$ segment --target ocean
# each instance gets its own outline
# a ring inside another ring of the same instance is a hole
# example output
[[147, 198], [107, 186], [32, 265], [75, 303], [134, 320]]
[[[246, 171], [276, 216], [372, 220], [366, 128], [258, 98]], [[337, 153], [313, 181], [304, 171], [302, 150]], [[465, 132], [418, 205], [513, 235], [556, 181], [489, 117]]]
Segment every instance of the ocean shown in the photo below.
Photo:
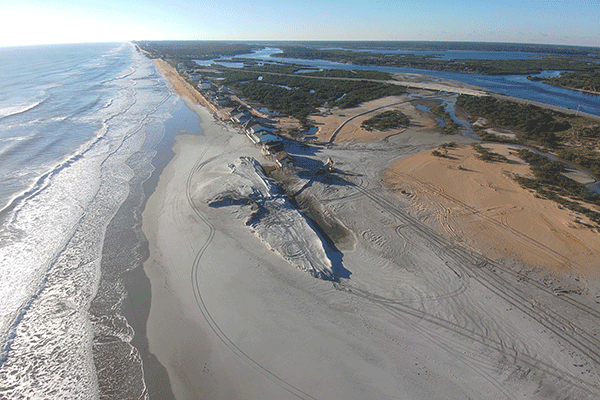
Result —
[[[195, 114], [188, 110], [156, 71], [152, 62], [142, 55], [130, 43], [111, 43], [0, 48], [0, 242], [0, 398], [118, 399], [147, 397], [140, 352], [131, 344], [136, 336], [135, 330], [123, 315], [132, 277], [145, 278], [144, 274], [133, 275], [134, 270], [139, 270], [148, 252], [141, 228], [141, 211], [162, 167], [168, 162], [173, 136], [181, 129], [198, 129], [194, 123]], [[145, 319], [136, 323], [145, 330]], [[136, 338], [142, 346], [146, 338]]]

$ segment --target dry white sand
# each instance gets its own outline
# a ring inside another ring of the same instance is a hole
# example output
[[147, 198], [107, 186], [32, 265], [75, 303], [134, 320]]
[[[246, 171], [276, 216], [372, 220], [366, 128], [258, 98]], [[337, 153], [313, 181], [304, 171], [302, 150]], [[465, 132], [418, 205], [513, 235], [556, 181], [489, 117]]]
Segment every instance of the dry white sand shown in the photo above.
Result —
[[[502, 265], [443, 237], [414, 211], [410, 199], [397, 196], [381, 187], [382, 171], [395, 159], [406, 157], [448, 140], [440, 135], [409, 130], [381, 144], [348, 144], [304, 150], [291, 144], [287, 151], [296, 155], [300, 169], [310, 169], [332, 156], [339, 172], [315, 177], [308, 172], [291, 179], [303, 197], [315, 199], [327, 216], [340, 222], [350, 233], [342, 252], [325, 242], [321, 244], [334, 270], [341, 276], [339, 283], [314, 278], [292, 261], [299, 252], [323, 259], [322, 253], [307, 246], [286, 253], [246, 223], [249, 205], [235, 204], [211, 207], [220, 185], [226, 193], [236, 181], [229, 166], [241, 157], [260, 158], [259, 151], [233, 129], [216, 123], [209, 112], [190, 103], [201, 119], [202, 135], [180, 135], [174, 147], [176, 155], [166, 168], [144, 211], [143, 229], [150, 243], [150, 257], [144, 266], [152, 285], [152, 302], [147, 331], [151, 353], [167, 368], [176, 399], [496, 399], [599, 398], [600, 314], [592, 281], [545, 276], [517, 265]], [[307, 229], [298, 213], [284, 213], [277, 223], [291, 231], [278, 234], [282, 244]], [[579, 294], [555, 295], [583, 287]], [[242, 192], [254, 193], [249, 184]]]

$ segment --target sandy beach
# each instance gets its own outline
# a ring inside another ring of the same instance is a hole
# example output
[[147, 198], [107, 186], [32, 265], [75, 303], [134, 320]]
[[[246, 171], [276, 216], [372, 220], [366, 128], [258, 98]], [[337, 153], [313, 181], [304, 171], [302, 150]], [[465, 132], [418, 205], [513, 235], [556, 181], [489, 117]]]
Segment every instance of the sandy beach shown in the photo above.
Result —
[[386, 171], [386, 182], [400, 194], [404, 193], [414, 199], [415, 207], [423, 211], [435, 226], [452, 240], [482, 252], [491, 259], [514, 258], [540, 268], [556, 272], [579, 275], [598, 274], [600, 270], [600, 237], [587, 218], [564, 208], [551, 201], [539, 198], [533, 193], [521, 187], [512, 177], [517, 176], [531, 177], [530, 167], [516, 156], [517, 149], [498, 144], [487, 144], [483, 147], [492, 152], [507, 157], [508, 162], [486, 162], [479, 160], [474, 149], [469, 146], [450, 149], [446, 158], [435, 157], [427, 151], [392, 164]]
[[[336, 145], [303, 147], [288, 141], [286, 150], [297, 158], [297, 173], [279, 173], [298, 205], [329, 224], [322, 231], [277, 193], [274, 183], [253, 168], [252, 158], [264, 163], [259, 151], [236, 128], [216, 120], [212, 112], [199, 105], [202, 101], [161, 63], [173, 86], [199, 118], [201, 133], [178, 135], [173, 149], [175, 156], [164, 170], [143, 214], [143, 230], [150, 244], [150, 258], [143, 266], [153, 289], [147, 332], [150, 351], [166, 369], [176, 399], [433, 399], [564, 398], [595, 399], [599, 397], [600, 319], [598, 281], [583, 266], [592, 267], [599, 243], [576, 229], [569, 214], [549, 204], [536, 202], [532, 195], [503, 181], [502, 167], [483, 166], [470, 154], [470, 147], [460, 147], [449, 161], [430, 160], [431, 147], [449, 141], [427, 120], [380, 140], [347, 137]], [[574, 236], [563, 251], [578, 264], [554, 263], [553, 267], [578, 274], [574, 276], [531, 268], [525, 254], [503, 252], [516, 247], [514, 237], [534, 236], [521, 221], [527, 205], [551, 216], [544, 229], [545, 245], [562, 254], [556, 246], [562, 234]], [[315, 278], [306, 264], [332, 270], [335, 278]], [[335, 161], [336, 173], [321, 175], [313, 174], [330, 157]], [[491, 193], [517, 193], [519, 199], [489, 197]], [[446, 182], [466, 181], [452, 193]], [[451, 137], [460, 144], [469, 144], [470, 138]], [[575, 259], [584, 245], [591, 253]], [[508, 229], [507, 243], [495, 243]], [[457, 171], [452, 163], [459, 163], [470, 171]], [[483, 239], [471, 232], [486, 228]], [[473, 192], [473, 198], [460, 197], [461, 192]], [[523, 202], [514, 208], [506, 203], [514, 201]], [[432, 171], [445, 167], [439, 177]], [[454, 174], [470, 174], [468, 180]]]

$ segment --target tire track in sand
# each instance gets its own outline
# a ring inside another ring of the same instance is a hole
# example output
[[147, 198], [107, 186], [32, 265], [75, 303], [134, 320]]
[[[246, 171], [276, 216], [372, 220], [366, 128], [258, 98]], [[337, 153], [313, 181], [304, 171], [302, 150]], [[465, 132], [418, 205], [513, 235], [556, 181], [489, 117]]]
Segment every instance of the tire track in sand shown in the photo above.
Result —
[[209, 230], [208, 236], [197, 253], [192, 264], [191, 280], [194, 296], [199, 309], [210, 328], [220, 341], [239, 358], [267, 379], [291, 394], [298, 398], [306, 400], [308, 399], [317, 400], [316, 398], [289, 383], [263, 366], [251, 357], [233, 342], [220, 327], [212, 316], [205, 303], [200, 289], [201, 283], [198, 276], [202, 257], [213, 241], [216, 231], [214, 226], [194, 202], [191, 189], [194, 176], [201, 171], [202, 168], [210, 162], [222, 157], [222, 155], [216, 156], [203, 160], [210, 147], [210, 143], [208, 143], [187, 176], [185, 187], [186, 197], [190, 207], [201, 222], [205, 224]]

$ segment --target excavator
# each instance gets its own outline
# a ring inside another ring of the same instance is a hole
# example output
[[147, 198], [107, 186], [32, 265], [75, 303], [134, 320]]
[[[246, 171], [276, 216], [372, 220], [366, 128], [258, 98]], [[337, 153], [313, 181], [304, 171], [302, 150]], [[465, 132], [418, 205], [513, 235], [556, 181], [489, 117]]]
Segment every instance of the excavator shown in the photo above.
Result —
[[328, 158], [327, 162], [328, 168], [328, 172], [335, 172], [334, 164], [332, 159], [330, 158]]
[[[330, 158], [328, 158], [326, 164], [322, 167], [317, 170], [316, 174], [319, 175], [326, 174], [324, 173], [329, 172], [331, 173], [335, 172], [335, 169], [333, 160]], [[326, 165], [327, 167], [324, 166]]]

